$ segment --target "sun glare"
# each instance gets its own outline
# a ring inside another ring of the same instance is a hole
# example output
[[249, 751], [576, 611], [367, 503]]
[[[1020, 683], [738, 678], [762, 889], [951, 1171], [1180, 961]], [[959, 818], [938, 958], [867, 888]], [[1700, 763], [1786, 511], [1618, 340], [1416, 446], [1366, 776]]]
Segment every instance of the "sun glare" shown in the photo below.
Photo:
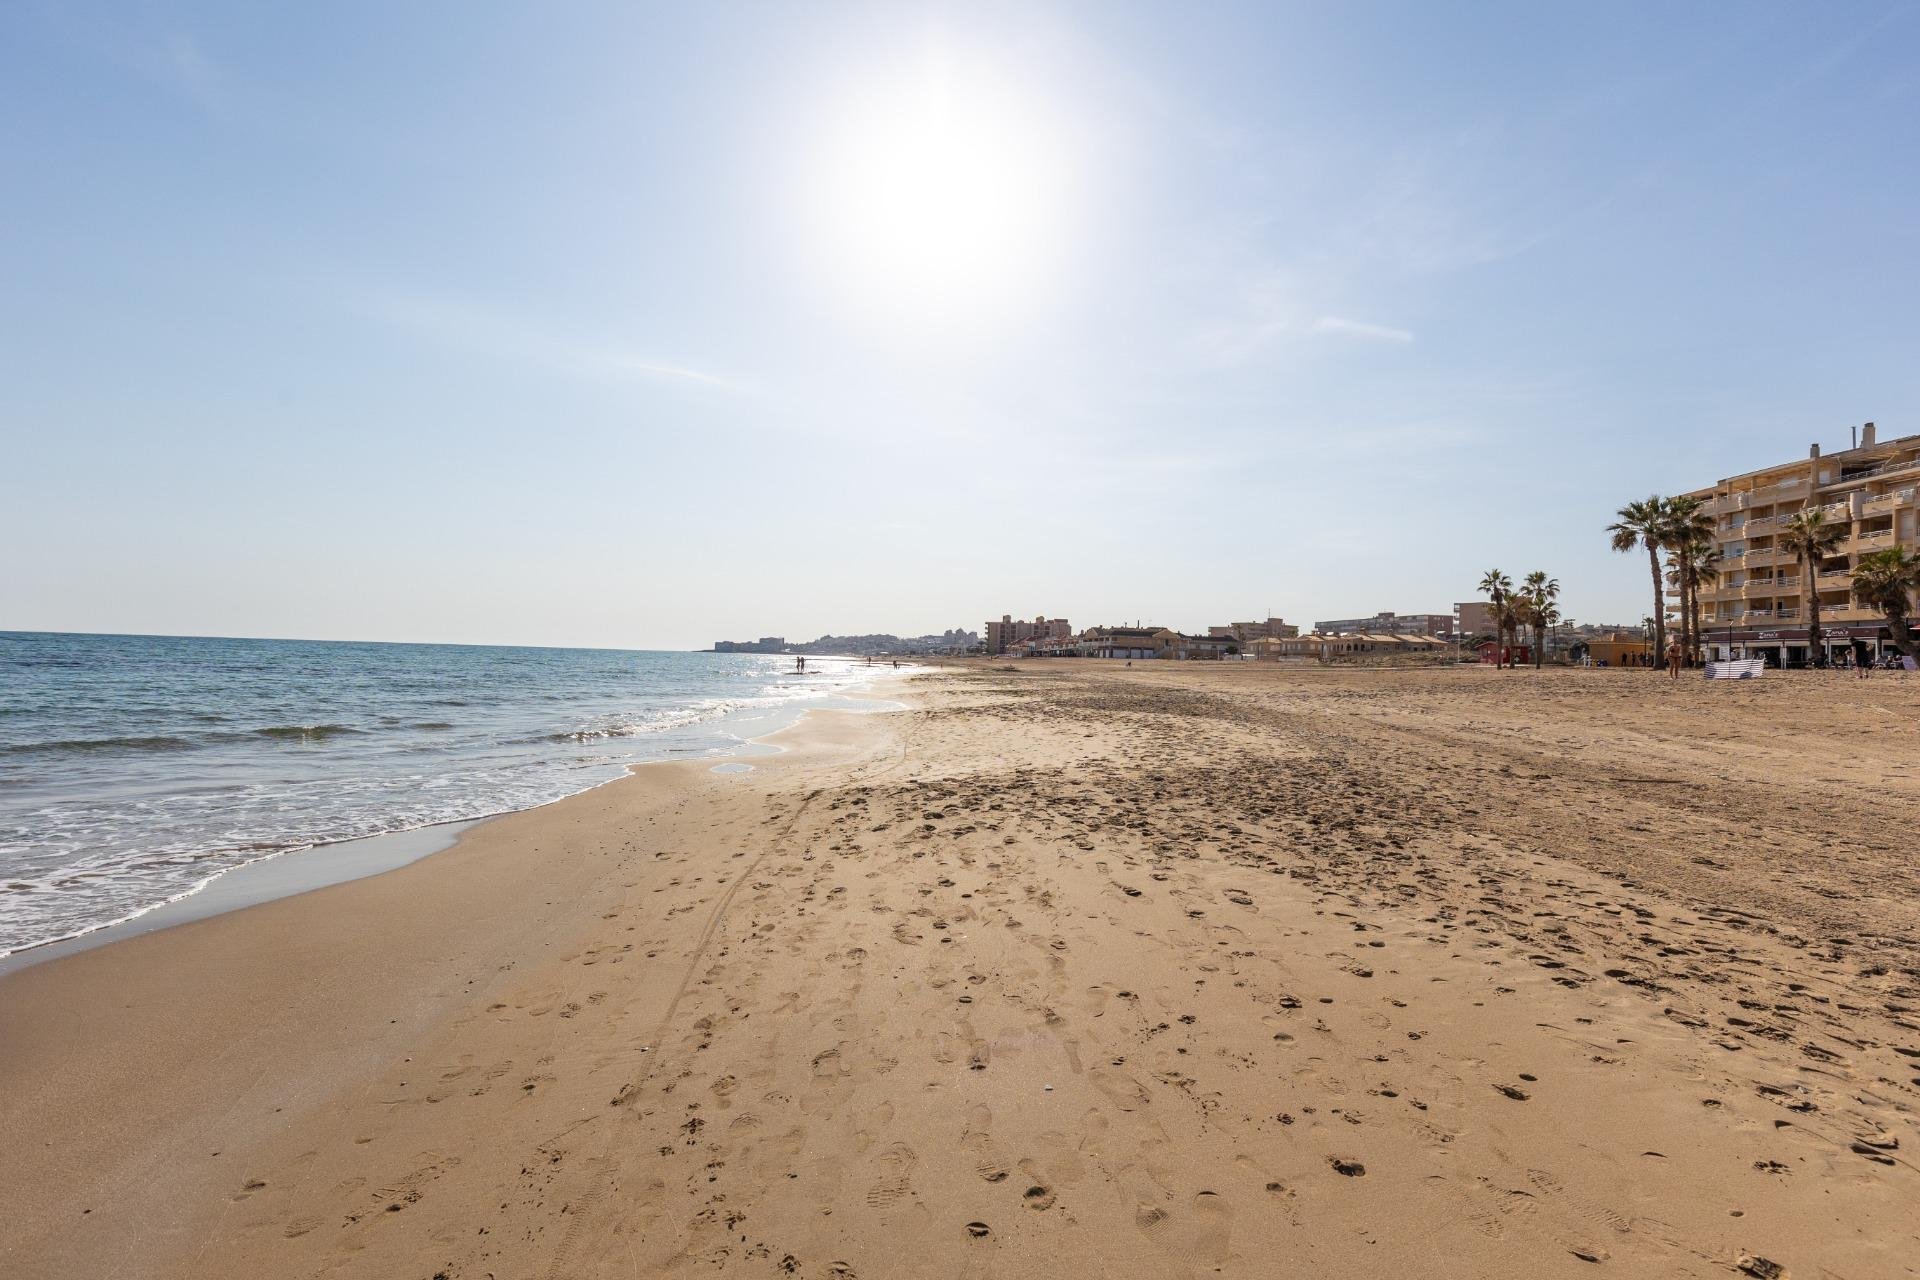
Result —
[[944, 55], [930, 60], [911, 75], [877, 76], [850, 87], [831, 108], [803, 170], [812, 252], [829, 274], [829, 286], [847, 303], [890, 323], [905, 315], [934, 323], [996, 319], [1038, 288], [1058, 247], [1070, 153], [1050, 112], [1003, 77]]

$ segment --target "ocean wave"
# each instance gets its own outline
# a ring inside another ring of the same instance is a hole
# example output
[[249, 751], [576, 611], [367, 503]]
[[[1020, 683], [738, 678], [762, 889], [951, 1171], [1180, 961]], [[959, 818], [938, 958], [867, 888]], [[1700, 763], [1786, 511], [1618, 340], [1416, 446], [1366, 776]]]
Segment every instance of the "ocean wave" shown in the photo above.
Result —
[[651, 735], [687, 727], [700, 722], [721, 717], [754, 704], [756, 699], [712, 699], [668, 710], [663, 710], [641, 720], [620, 720], [549, 734], [538, 740], [559, 743], [583, 743]]
[[334, 737], [359, 734], [364, 731], [345, 725], [330, 723], [310, 726], [292, 725], [279, 725], [253, 729], [255, 735], [279, 740], [300, 741], [323, 741]]
[[[198, 891], [220, 874], [293, 850], [542, 805], [622, 777], [636, 761], [722, 754], [852, 680], [843, 670], [783, 680], [775, 658], [712, 674], [705, 659], [644, 661], [629, 673], [592, 654], [529, 677], [483, 650], [469, 664], [436, 653], [431, 665], [397, 674], [343, 646], [331, 667], [310, 674], [341, 678], [285, 688], [281, 670], [232, 673], [230, 662], [208, 664], [203, 682], [183, 684], [167, 655], [154, 681], [129, 688], [78, 687], [78, 692], [124, 714], [118, 722], [40, 723], [50, 705], [94, 713], [95, 701], [36, 701], [27, 733], [17, 717], [0, 722], [0, 752], [32, 736], [80, 741], [24, 744], [29, 751], [86, 750], [93, 755], [26, 755], [0, 760], [0, 953], [105, 927]], [[314, 751], [282, 751], [281, 745], [313, 745]]]
[[620, 738], [639, 736], [647, 733], [661, 731], [668, 727], [664, 725], [623, 724], [597, 729], [585, 729], [552, 733], [531, 741], [559, 743], [585, 743]]
[[25, 743], [0, 746], [0, 756], [122, 751], [170, 751], [191, 749], [195, 744], [186, 739], [172, 736], [125, 736], [88, 739], [74, 739], [35, 743]]

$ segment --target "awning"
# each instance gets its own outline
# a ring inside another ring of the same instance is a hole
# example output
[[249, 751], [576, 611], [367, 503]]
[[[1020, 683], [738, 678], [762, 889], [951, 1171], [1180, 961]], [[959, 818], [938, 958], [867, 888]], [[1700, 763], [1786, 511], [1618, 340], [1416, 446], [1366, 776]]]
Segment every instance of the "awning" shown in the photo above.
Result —
[[[1805, 627], [1791, 628], [1730, 628], [1703, 626], [1702, 642], [1729, 641], [1736, 643], [1773, 643], [1806, 644], [1809, 639], [1809, 629]], [[1890, 629], [1884, 625], [1854, 623], [1842, 625], [1823, 624], [1821, 629], [1824, 642], [1856, 639], [1869, 641], [1890, 638]]]

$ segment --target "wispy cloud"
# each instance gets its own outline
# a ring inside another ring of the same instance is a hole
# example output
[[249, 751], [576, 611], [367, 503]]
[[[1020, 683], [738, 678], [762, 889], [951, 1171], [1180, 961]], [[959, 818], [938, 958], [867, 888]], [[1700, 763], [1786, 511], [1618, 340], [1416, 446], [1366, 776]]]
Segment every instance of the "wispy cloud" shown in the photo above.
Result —
[[220, 84], [217, 68], [191, 36], [173, 32], [166, 37], [142, 59], [148, 73], [204, 105], [213, 105], [219, 96]]
[[1327, 313], [1316, 314], [1282, 292], [1262, 286], [1251, 291], [1246, 316], [1214, 323], [1190, 337], [1188, 346], [1209, 363], [1230, 365], [1242, 363], [1277, 346], [1296, 344], [1315, 338], [1342, 338], [1374, 343], [1407, 344], [1416, 341], [1416, 335], [1409, 329]]
[[730, 391], [744, 390], [738, 384], [716, 373], [633, 349], [614, 338], [562, 329], [551, 324], [487, 306], [410, 294], [374, 293], [359, 300], [357, 309], [401, 332], [438, 345], [468, 351], [573, 378], [602, 381], [643, 381], [694, 385]]
[[732, 384], [719, 376], [696, 369], [627, 357], [614, 357], [614, 366], [638, 376], [666, 380], [679, 380], [723, 388], [731, 388]]
[[1311, 332], [1366, 340], [1396, 343], [1411, 343], [1415, 337], [1411, 330], [1330, 315], [1323, 315], [1316, 318], [1309, 327]]
[[79, 49], [135, 75], [164, 92], [190, 101], [206, 112], [217, 114], [227, 106], [232, 86], [226, 71], [200, 40], [183, 31], [158, 29], [143, 15], [105, 6], [43, 5], [44, 14], [62, 36]]

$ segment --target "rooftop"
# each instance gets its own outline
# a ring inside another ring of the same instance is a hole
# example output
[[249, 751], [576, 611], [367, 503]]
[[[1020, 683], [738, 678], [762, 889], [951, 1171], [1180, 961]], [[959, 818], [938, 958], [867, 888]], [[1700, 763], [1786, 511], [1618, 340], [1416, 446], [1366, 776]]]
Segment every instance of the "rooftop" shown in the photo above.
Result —
[[[1863, 461], [1905, 448], [1920, 448], [1920, 433], [1876, 442], [1870, 445], [1859, 445], [1830, 453], [1822, 452], [1819, 456], [1820, 461], [1839, 460]], [[1714, 485], [1705, 487], [1710, 489], [1736, 481], [1754, 478], [1802, 465], [1813, 460], [1810, 456], [1778, 463], [1722, 478]]]

